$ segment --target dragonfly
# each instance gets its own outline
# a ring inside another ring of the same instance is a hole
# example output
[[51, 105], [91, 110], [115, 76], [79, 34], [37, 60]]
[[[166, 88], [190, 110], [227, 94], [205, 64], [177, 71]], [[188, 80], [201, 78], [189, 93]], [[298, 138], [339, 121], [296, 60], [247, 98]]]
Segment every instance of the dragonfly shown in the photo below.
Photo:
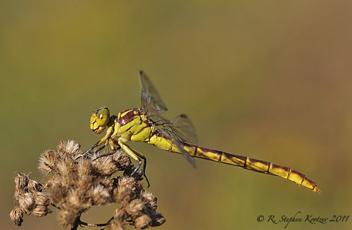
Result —
[[288, 167], [278, 165], [265, 161], [203, 147], [197, 145], [198, 141], [197, 135], [194, 127], [190, 120], [187, 116], [182, 114], [170, 120], [163, 118], [161, 114], [168, 110], [160, 95], [150, 80], [143, 71], [140, 71], [141, 99], [141, 108], [127, 109], [115, 115], [110, 115], [108, 107], [102, 107], [94, 111], [90, 119], [90, 129], [97, 134], [101, 134], [106, 129], [106, 134], [82, 155], [96, 149], [97, 152], [108, 146], [112, 151], [111, 155], [119, 149], [121, 149], [138, 162], [138, 166], [134, 170], [131, 175], [139, 169], [143, 160], [143, 173], [145, 176], [146, 162], [146, 157], [126, 144], [127, 141], [144, 142], [156, 146], [167, 151], [181, 154], [195, 169], [195, 164], [194, 157], [218, 162], [257, 172], [281, 177], [292, 181], [316, 193], [321, 192], [314, 182], [301, 173]]

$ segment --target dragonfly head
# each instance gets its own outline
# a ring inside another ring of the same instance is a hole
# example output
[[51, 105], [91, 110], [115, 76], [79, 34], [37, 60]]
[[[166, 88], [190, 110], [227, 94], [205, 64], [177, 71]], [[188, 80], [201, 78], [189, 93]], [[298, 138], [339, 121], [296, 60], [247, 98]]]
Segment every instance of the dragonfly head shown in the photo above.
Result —
[[97, 134], [99, 134], [104, 131], [110, 119], [110, 114], [108, 108], [104, 107], [102, 107], [93, 113], [90, 119], [90, 129], [96, 133]]

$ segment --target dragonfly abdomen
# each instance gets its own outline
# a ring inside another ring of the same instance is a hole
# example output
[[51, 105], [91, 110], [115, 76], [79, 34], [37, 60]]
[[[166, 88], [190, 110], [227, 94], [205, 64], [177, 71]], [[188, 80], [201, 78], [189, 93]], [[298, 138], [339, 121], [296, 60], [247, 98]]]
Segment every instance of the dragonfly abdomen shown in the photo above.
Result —
[[[301, 186], [301, 185], [317, 193], [321, 193], [319, 189], [314, 182], [307, 178], [302, 174], [288, 167], [280, 166], [272, 163], [243, 156], [228, 153], [216, 150], [214, 150], [184, 142], [182, 145], [184, 150], [188, 152], [191, 156], [204, 159], [210, 160], [241, 167], [245, 169], [267, 174], [278, 176], [292, 181]], [[160, 148], [171, 152], [180, 153], [178, 149], [171, 141], [156, 133], [150, 139], [149, 143], [154, 145]]]
[[241, 167], [245, 169], [277, 176], [290, 180], [301, 186], [305, 187], [317, 193], [321, 193], [319, 189], [314, 182], [307, 178], [302, 174], [288, 167], [281, 166], [268, 162], [247, 157], [210, 149], [194, 145], [188, 143], [184, 143], [184, 149], [192, 156], [200, 158], [219, 162], [232, 165]]

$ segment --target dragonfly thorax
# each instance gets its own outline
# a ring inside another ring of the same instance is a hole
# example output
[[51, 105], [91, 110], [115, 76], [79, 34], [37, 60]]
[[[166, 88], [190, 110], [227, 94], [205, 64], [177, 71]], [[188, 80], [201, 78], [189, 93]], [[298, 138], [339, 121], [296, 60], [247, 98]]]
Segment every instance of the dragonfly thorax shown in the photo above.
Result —
[[114, 136], [118, 136], [123, 141], [148, 141], [152, 135], [154, 131], [153, 125], [152, 121], [149, 120], [146, 115], [141, 109], [136, 108], [134, 109], [128, 109], [124, 111], [120, 112], [115, 120], [115, 127]]

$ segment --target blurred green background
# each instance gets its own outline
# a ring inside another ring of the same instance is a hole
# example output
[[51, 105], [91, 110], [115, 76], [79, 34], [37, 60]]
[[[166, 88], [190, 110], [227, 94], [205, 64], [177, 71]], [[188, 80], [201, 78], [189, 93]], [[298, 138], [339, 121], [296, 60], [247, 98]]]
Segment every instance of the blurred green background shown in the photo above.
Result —
[[[293, 216], [301, 210], [301, 218], [310, 215], [330, 218], [334, 215], [351, 215], [352, 117], [352, 25], [352, 1], [247, 1], [222, 0], [218, 1], [191, 0], [171, 1], [152, 0], [111, 1], [0, 1], [0, 112], [1, 151], [0, 172], [2, 176], [0, 218], [3, 229], [17, 229], [10, 220], [9, 213], [13, 207], [13, 197], [15, 172], [32, 172], [31, 177], [38, 180], [42, 177], [37, 170], [39, 156], [46, 149], [55, 148], [61, 140], [73, 139], [80, 142], [84, 151], [99, 139], [88, 127], [92, 110], [107, 105], [113, 114], [128, 108], [140, 107], [138, 71], [144, 70], [159, 91], [169, 109], [165, 115], [168, 119], [180, 113], [186, 113], [196, 126], [201, 145], [207, 147], [268, 161], [293, 168], [317, 183], [322, 192], [319, 196], [304, 188], [300, 188], [290, 181], [204, 160], [196, 160], [197, 170], [193, 169], [180, 155], [168, 153], [142, 143], [131, 144], [148, 157], [147, 174], [151, 183], [150, 191], [158, 197], [158, 210], [166, 219], [165, 224], [157, 229], [284, 229], [285, 223], [257, 223], [258, 215]], [[43, 218], [25, 216], [22, 229], [62, 229], [56, 220], [57, 212]], [[106, 221], [117, 206], [111, 205], [107, 207], [95, 207], [82, 217], [84, 221], [99, 223]], [[351, 229], [351, 218], [345, 223], [310, 224], [306, 223], [290, 223], [286, 229]]]

